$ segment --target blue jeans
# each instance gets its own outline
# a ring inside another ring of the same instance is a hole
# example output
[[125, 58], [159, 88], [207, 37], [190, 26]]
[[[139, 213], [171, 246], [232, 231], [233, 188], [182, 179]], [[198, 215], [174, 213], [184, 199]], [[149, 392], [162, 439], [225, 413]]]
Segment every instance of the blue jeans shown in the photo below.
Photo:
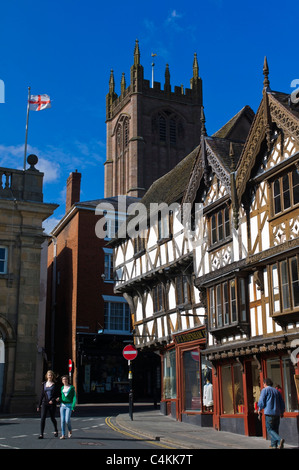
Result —
[[279, 429], [280, 420], [280, 416], [272, 415], [265, 415], [266, 424], [266, 428], [271, 440], [271, 447], [276, 447], [280, 444], [281, 439], [278, 433]]
[[61, 403], [60, 407], [61, 427], [62, 436], [65, 436], [65, 425], [67, 424], [69, 432], [71, 432], [72, 428], [71, 425], [71, 421], [72, 405]]

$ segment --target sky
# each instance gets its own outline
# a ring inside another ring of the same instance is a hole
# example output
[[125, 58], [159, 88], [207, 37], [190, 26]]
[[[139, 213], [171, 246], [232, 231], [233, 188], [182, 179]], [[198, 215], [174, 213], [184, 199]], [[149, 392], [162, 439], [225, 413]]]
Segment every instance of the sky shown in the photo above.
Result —
[[194, 53], [197, 53], [200, 76], [203, 82], [203, 98], [207, 132], [210, 136], [247, 104], [256, 112], [262, 96], [264, 56], [268, 56], [270, 89], [289, 93], [293, 92], [292, 81], [299, 79], [298, 43], [298, 17], [294, 2], [252, 0], [248, 2], [229, 0], [191, 0], [187, 2], [164, 0], [146, 2], [134, 0], [108, 2], [100, 0], [8, 0], [1, 2], [0, 17], [0, 167], [23, 169], [28, 86], [33, 94], [49, 94], [52, 107], [39, 112], [29, 111], [27, 155], [33, 153], [39, 157], [37, 168], [44, 173], [44, 202], [59, 204], [53, 215], [44, 225], [48, 233], [65, 214], [66, 181], [70, 173], [77, 170], [81, 173], [81, 202], [104, 197], [104, 164], [106, 157], [106, 96], [108, 92], [110, 71], [114, 71], [116, 93], [120, 94], [121, 75], [125, 73], [127, 87], [130, 82], [130, 68], [133, 64], [134, 41], [138, 39], [145, 79], [151, 80], [153, 53], [158, 54], [155, 58], [154, 79], [164, 87], [165, 66], [169, 64], [171, 86], [190, 87]]

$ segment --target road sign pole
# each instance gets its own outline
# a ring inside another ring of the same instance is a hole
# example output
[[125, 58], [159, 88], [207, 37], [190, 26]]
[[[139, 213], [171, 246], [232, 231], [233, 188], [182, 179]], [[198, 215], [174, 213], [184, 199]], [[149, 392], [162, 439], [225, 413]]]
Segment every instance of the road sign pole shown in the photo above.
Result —
[[128, 375], [129, 383], [129, 415], [131, 420], [133, 421], [133, 388], [132, 379], [133, 379], [131, 362], [132, 361], [128, 360], [128, 365], [129, 371]]
[[70, 358], [68, 362], [69, 376], [69, 382], [71, 385], [72, 381], [72, 361]]
[[128, 359], [128, 366], [129, 370], [128, 374], [129, 386], [129, 415], [131, 420], [133, 420], [133, 376], [132, 372], [131, 361], [136, 358], [138, 353], [136, 348], [132, 345], [127, 345], [123, 350], [123, 356], [127, 361]]

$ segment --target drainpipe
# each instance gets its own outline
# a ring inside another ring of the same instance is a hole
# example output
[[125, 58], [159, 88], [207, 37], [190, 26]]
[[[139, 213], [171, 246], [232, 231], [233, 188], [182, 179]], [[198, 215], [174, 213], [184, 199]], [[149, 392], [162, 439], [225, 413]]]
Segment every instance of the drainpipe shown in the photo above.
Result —
[[54, 356], [55, 336], [55, 326], [56, 304], [56, 282], [57, 272], [56, 274], [57, 266], [56, 264], [57, 260], [57, 238], [53, 235], [51, 233], [51, 237], [53, 242], [53, 259], [52, 282], [52, 289], [51, 312], [51, 367], [53, 371], [54, 369]]

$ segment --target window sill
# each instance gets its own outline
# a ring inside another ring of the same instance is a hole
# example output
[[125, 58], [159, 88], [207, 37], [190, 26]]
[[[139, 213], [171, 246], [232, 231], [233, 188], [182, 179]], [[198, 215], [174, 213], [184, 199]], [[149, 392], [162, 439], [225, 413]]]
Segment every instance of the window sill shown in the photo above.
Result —
[[280, 212], [280, 213], [273, 215], [268, 218], [268, 222], [272, 222], [277, 220], [281, 218], [281, 217], [288, 216], [289, 214], [297, 209], [299, 209], [299, 204], [296, 204], [296, 205], [285, 210]]
[[285, 326], [289, 323], [295, 323], [299, 321], [299, 309], [297, 308], [296, 310], [292, 310], [287, 312], [282, 312], [274, 313], [269, 317], [271, 318], [278, 324], [283, 327], [284, 326]]
[[208, 253], [212, 252], [217, 250], [223, 246], [232, 242], [233, 240], [232, 236], [226, 238], [225, 239], [215, 243], [208, 248]]
[[249, 323], [245, 322], [236, 322], [236, 323], [223, 326], [210, 328], [208, 329], [209, 333], [217, 339], [220, 339], [227, 336], [228, 335], [241, 335], [243, 334], [248, 335], [249, 333], [250, 327]]

